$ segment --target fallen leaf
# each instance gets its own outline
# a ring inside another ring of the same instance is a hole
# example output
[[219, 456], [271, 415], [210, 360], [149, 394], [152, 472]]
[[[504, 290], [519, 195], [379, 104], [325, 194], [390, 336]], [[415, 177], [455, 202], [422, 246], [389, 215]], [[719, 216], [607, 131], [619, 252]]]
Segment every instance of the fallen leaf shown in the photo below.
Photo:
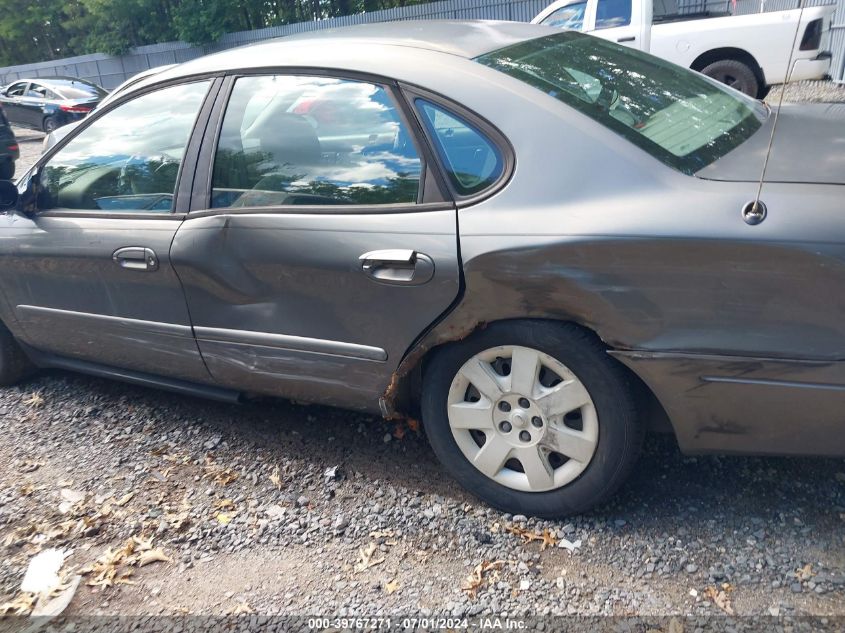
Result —
[[374, 558], [378, 546], [374, 543], [370, 543], [368, 546], [359, 550], [359, 556], [360, 560], [356, 567], [356, 571], [363, 571], [380, 564], [384, 562], [384, 557], [378, 558]]
[[42, 407], [45, 401], [40, 392], [33, 392], [29, 398], [23, 401], [23, 403], [31, 408], [37, 408]]
[[395, 579], [390, 581], [385, 584], [385, 590], [387, 594], [392, 594], [396, 592], [400, 587], [399, 583]]
[[36, 598], [35, 594], [21, 593], [13, 600], [0, 605], [0, 615], [13, 615], [20, 616], [29, 614], [32, 610], [36, 602]]
[[149, 564], [157, 562], [171, 562], [171, 560], [164, 552], [161, 548], [158, 548], [140, 553], [137, 564], [139, 567], [143, 567]]
[[506, 531], [523, 539], [526, 544], [535, 541], [541, 541], [541, 550], [545, 550], [548, 546], [553, 546], [557, 544], [557, 538], [553, 535], [551, 533], [549, 529], [544, 529], [542, 533], [538, 534], [527, 529], [514, 525], [505, 527]]
[[478, 564], [464, 582], [461, 589], [469, 594], [472, 599], [476, 597], [478, 589], [484, 584], [485, 576], [488, 572], [496, 572], [504, 567], [505, 561], [500, 560], [495, 562], [483, 561]]
[[[704, 595], [723, 611], [729, 615], [734, 615], [734, 611], [730, 600], [725, 590], [720, 590], [713, 586], [709, 586], [704, 591]], [[731, 591], [729, 587], [727, 591]]]
[[273, 471], [269, 477], [274, 486], [279, 490], [282, 490], [283, 484], [278, 466], [275, 466]]
[[808, 563], [804, 566], [798, 569], [794, 572], [794, 576], [800, 581], [805, 581], [811, 578], [816, 575], [812, 568], [812, 565]]
[[214, 516], [218, 522], [223, 525], [228, 525], [232, 521], [232, 517], [229, 513], [219, 512]]
[[116, 500], [116, 505], [122, 507], [129, 503], [135, 495], [135, 492], [130, 492], [121, 497], [117, 502]]
[[254, 614], [254, 609], [246, 602], [242, 602], [232, 608], [227, 610], [223, 615], [239, 615]]

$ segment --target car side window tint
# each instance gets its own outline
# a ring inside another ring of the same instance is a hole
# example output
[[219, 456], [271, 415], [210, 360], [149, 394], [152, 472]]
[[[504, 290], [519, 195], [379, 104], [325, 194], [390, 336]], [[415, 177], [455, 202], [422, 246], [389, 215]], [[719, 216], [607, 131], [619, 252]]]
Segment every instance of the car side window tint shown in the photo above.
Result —
[[411, 136], [388, 92], [381, 86], [365, 82], [324, 77], [275, 75], [242, 77], [236, 80], [224, 117], [217, 148], [212, 181], [212, 208], [293, 205], [368, 205], [416, 203], [419, 195], [422, 164]]
[[629, 25], [631, 21], [632, 0], [598, 0], [596, 12], [596, 21], [595, 26], [596, 30], [608, 28], [620, 27]]
[[30, 84], [30, 87], [28, 91], [26, 96], [30, 97], [43, 99], [47, 97], [47, 88], [36, 84]]
[[41, 169], [40, 181], [42, 186], [38, 207], [42, 210], [63, 209], [110, 213], [168, 213], [172, 211], [177, 178], [187, 142], [210, 82], [203, 81], [165, 88], [144, 94], [109, 111], [83, 130], [54, 155]]
[[479, 192], [496, 182], [503, 173], [504, 165], [502, 154], [495, 144], [474, 126], [456, 115], [429, 101], [420, 98], [415, 101], [430, 136], [434, 139], [437, 150], [455, 189], [461, 195], [471, 195]]
[[567, 29], [577, 30], [582, 31], [587, 2], [585, 1], [566, 5], [554, 11], [541, 21], [543, 25]]
[[27, 88], [28, 82], [19, 82], [9, 87], [6, 92], [7, 96], [22, 96]]

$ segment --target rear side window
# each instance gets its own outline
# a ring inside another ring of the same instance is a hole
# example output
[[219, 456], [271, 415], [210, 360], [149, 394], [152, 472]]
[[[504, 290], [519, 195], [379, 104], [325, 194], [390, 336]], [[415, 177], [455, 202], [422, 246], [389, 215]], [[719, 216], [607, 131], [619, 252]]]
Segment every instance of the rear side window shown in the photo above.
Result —
[[215, 160], [212, 185], [212, 208], [260, 206], [413, 204], [418, 201], [422, 163], [413, 140], [387, 90], [381, 86], [365, 82], [325, 77], [275, 75], [238, 78], [236, 82], [224, 117]]
[[504, 168], [503, 156], [496, 145], [474, 126], [458, 116], [429, 101], [419, 98], [416, 102], [417, 108], [430, 135], [434, 140], [440, 158], [457, 193], [466, 196], [480, 192], [496, 182], [502, 175]]
[[541, 24], [548, 26], [582, 31], [587, 1], [571, 3], [559, 8], [543, 19]]
[[597, 4], [595, 28], [598, 30], [602, 29], [626, 26], [630, 24], [631, 20], [631, 0], [598, 0]]

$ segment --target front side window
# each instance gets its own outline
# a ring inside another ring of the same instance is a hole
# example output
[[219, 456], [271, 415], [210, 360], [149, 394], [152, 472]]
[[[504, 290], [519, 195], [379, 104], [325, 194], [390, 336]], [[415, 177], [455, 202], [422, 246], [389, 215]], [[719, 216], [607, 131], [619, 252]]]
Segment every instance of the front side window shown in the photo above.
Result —
[[479, 57], [477, 61], [523, 81], [610, 128], [668, 165], [687, 174], [695, 173], [741, 144], [760, 128], [769, 113], [764, 105], [703, 76], [655, 57], [590, 36], [568, 32], [526, 41]]
[[28, 82], [18, 82], [9, 87], [6, 92], [7, 96], [23, 96], [26, 89], [28, 85]]
[[574, 30], [583, 30], [583, 23], [586, 10], [587, 2], [575, 2], [564, 6], [554, 11], [541, 22], [543, 25]]
[[630, 24], [631, 20], [632, 0], [598, 0], [597, 5], [595, 26], [596, 30], [626, 26]]
[[416, 100], [416, 104], [425, 125], [434, 141], [437, 150], [455, 189], [461, 195], [472, 195], [488, 187], [498, 180], [504, 169], [503, 157], [496, 145], [474, 126], [430, 101], [421, 98]]
[[67, 209], [115, 213], [130, 212], [171, 212], [177, 179], [184, 152], [196, 118], [210, 83], [204, 81], [170, 87], [147, 93], [123, 104], [101, 116], [58, 151], [41, 169], [40, 181], [42, 186], [39, 209]]
[[419, 195], [422, 164], [410, 134], [388, 92], [381, 86], [365, 82], [324, 77], [275, 75], [238, 78], [235, 84], [224, 116], [215, 160], [212, 185], [212, 206], [216, 208], [291, 205], [364, 205], [416, 203]]

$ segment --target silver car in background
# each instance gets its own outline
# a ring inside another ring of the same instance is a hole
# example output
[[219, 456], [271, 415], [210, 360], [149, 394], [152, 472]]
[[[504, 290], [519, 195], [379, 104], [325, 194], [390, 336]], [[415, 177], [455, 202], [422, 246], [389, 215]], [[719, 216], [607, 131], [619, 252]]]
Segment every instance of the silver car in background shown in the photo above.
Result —
[[[172, 68], [175, 64], [169, 64], [152, 68], [142, 71], [131, 77], [119, 85], [100, 101], [97, 107], [101, 108], [121, 96], [130, 88], [146, 78]], [[79, 125], [80, 122], [73, 122], [53, 130], [46, 135], [42, 144], [42, 153], [47, 151]]]

